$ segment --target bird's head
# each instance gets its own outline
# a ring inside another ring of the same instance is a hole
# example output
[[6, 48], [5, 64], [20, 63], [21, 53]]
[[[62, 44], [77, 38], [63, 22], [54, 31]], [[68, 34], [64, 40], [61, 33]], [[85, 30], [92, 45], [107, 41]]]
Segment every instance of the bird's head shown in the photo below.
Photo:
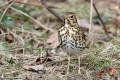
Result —
[[65, 24], [73, 26], [77, 25], [77, 19], [74, 13], [70, 12], [66, 12], [64, 15], [64, 20]]

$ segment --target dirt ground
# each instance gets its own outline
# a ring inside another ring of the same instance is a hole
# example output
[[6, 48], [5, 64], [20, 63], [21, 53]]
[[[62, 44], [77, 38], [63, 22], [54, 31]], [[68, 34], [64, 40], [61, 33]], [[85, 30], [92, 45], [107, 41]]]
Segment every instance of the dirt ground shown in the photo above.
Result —
[[[19, 0], [11, 2], [8, 0], [1, 0], [0, 3], [0, 80], [119, 80], [120, 78], [120, 0], [94, 0], [97, 9], [109, 33], [106, 33], [102, 25], [96, 12], [93, 7], [93, 13], [91, 34], [89, 36], [90, 18], [90, 12], [91, 8], [90, 4], [90, 0], [45, 0], [46, 6], [39, 1], [31, 0]], [[87, 36], [87, 41], [89, 41], [88, 47], [82, 52], [81, 57], [81, 75], [77, 74], [78, 68], [78, 61], [76, 56], [71, 57], [70, 70], [70, 74], [68, 75], [66, 74], [67, 66], [67, 56], [65, 52], [60, 48], [58, 40], [57, 31], [63, 24], [62, 20], [57, 16], [52, 13], [54, 12], [60, 16], [62, 16], [66, 12], [74, 12], [78, 18], [78, 22], [80, 26], [83, 30]], [[51, 8], [52, 10], [53, 12], [51, 12]]]

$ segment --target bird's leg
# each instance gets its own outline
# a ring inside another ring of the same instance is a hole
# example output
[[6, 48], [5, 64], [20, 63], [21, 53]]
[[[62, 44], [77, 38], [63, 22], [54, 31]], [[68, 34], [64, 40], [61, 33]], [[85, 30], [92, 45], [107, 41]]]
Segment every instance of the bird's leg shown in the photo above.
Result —
[[78, 66], [78, 74], [81, 74], [80, 67], [80, 54], [78, 57], [79, 68]]
[[69, 70], [70, 62], [70, 56], [68, 56], [68, 65], [67, 70], [67, 74], [69, 74]]

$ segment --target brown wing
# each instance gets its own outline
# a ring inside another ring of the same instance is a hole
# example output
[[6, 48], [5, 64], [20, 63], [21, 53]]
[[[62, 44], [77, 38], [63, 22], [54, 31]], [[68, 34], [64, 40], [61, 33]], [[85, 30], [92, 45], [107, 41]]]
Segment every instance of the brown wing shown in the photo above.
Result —
[[61, 32], [63, 31], [63, 27], [61, 27], [58, 31], [58, 39], [61, 47], [62, 41], [62, 37], [60, 36], [62, 36]]
[[61, 38], [60, 34], [60, 30], [58, 30], [58, 39], [61, 46], [61, 39], [60, 36]]
[[76, 47], [85, 48], [86, 46], [86, 37], [83, 31], [78, 27], [76, 33], [76, 35], [74, 35], [74, 38], [76, 42]]

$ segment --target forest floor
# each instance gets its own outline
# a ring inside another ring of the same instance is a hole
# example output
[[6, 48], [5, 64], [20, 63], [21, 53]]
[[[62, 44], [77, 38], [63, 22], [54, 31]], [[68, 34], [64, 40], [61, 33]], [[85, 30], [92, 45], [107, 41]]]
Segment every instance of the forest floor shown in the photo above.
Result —
[[[59, 45], [57, 34], [57, 30], [60, 28], [63, 23], [49, 11], [44, 7], [46, 6], [42, 6], [39, 1], [31, 0], [21, 0], [21, 2], [16, 1], [14, 4], [10, 3], [13, 6], [9, 6], [9, 8], [2, 18], [3, 13], [8, 7], [8, 3], [4, 3], [8, 1], [6, 0], [1, 0], [0, 3], [0, 20], [2, 19], [1, 23], [0, 24], [0, 80], [119, 80], [120, 78], [120, 2], [116, 0], [95, 0], [95, 4], [102, 18], [105, 25], [106, 25], [107, 29], [107, 30], [111, 32], [106, 35], [106, 34], [94, 9], [93, 7], [93, 20], [92, 31], [90, 35], [92, 37], [86, 39], [90, 41], [89, 46], [89, 47], [85, 49], [82, 53], [81, 58], [81, 75], [78, 75], [77, 71], [78, 69], [78, 62], [77, 58], [73, 57], [71, 58], [70, 69], [70, 74], [68, 75], [66, 74], [67, 66], [67, 57], [66, 53], [62, 51]], [[79, 20], [78, 21], [79, 25], [84, 28], [85, 28], [85, 34], [87, 35], [89, 34], [88, 30], [90, 26], [90, 0], [45, 0], [48, 6], [49, 4], [55, 12], [61, 16], [66, 12], [74, 12]], [[20, 3], [22, 2], [27, 3], [27, 4]], [[111, 38], [108, 37], [109, 34]], [[33, 4], [34, 1], [34, 6]]]

